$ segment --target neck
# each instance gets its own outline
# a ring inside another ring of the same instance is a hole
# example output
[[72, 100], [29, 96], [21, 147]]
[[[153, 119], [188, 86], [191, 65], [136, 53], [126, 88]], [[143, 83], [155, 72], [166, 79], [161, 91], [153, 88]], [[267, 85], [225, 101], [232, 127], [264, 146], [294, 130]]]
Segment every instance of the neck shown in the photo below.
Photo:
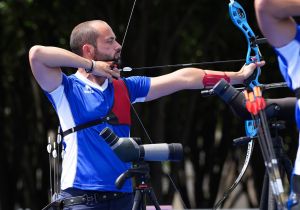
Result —
[[81, 74], [89, 80], [96, 84], [100, 86], [105, 82], [106, 78], [104, 77], [96, 76], [90, 73], [85, 73], [87, 72], [83, 69], [79, 68], [78, 71]]

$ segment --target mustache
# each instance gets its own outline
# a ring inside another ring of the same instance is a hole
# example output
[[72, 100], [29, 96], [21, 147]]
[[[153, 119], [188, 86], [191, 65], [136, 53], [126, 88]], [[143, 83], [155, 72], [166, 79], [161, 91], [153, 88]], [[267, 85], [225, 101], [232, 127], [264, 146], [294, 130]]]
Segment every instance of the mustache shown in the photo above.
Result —
[[123, 68], [122, 66], [122, 62], [121, 57], [117, 57], [119, 58], [109, 59], [101, 60], [104, 62], [112, 62], [112, 66], [111, 64], [112, 67]]
[[114, 59], [119, 59], [121, 56], [121, 50], [117, 50], [114, 56], [116, 58]]

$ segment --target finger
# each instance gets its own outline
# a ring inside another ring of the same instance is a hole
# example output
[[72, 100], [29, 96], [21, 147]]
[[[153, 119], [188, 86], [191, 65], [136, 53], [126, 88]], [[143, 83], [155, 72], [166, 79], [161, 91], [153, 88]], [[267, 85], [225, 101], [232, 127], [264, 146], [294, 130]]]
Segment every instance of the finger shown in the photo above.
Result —
[[112, 76], [119, 78], [120, 76], [120, 71], [118, 70], [111, 70], [111, 72], [110, 72]]
[[108, 77], [107, 78], [110, 83], [113, 81], [113, 77], [111, 75]]
[[264, 65], [265, 65], [265, 61], [260, 61], [255, 63], [256, 67], [260, 67]]
[[119, 66], [114, 66], [111, 70], [115, 71], [119, 71], [121, 70], [117, 67]]
[[106, 62], [108, 63], [111, 70], [116, 69], [114, 68], [118, 68], [118, 64], [114, 61], [110, 61]]
[[109, 79], [109, 82], [112, 82], [112, 79], [115, 78], [117, 79], [121, 76], [115, 72], [114, 71], [109, 69], [105, 69], [104, 71], [105, 73], [105, 77]]
[[101, 70], [101, 71], [98, 72], [98, 76], [106, 77], [108, 77], [106, 78], [111, 77], [110, 71], [112, 70], [109, 70], [109, 67], [105, 67], [107, 68]]
[[266, 64], [267, 63], [263, 60], [264, 61], [260, 61], [260, 66], [262, 66]]
[[251, 69], [249, 70], [257, 68], [257, 66], [258, 66], [256, 62], [254, 63], [245, 64], [242, 68], [243, 69]]
[[116, 72], [120, 72], [118, 68], [115, 68], [111, 69], [112, 71]]
[[101, 75], [98, 76], [109, 78], [111, 77], [111, 75], [105, 72]]

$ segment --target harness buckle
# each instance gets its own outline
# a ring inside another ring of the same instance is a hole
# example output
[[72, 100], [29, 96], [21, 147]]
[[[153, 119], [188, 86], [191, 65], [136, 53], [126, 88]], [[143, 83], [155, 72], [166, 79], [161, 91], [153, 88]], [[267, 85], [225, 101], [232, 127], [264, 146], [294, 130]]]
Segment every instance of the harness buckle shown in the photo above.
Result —
[[86, 203], [87, 205], [91, 205], [95, 203], [98, 203], [98, 200], [96, 192], [95, 194], [87, 195], [88, 194], [85, 195], [86, 199]]

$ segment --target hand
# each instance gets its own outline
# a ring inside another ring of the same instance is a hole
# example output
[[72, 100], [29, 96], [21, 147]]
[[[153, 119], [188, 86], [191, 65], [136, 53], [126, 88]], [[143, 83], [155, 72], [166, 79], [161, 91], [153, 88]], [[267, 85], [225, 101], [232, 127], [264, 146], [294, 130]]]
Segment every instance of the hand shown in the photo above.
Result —
[[265, 61], [261, 61], [259, 62], [253, 63], [246, 65], [246, 64], [242, 67], [238, 73], [239, 74], [242, 76], [243, 80], [245, 80], [250, 76], [253, 74], [254, 70], [258, 67], [263, 67], [261, 66], [265, 65]]
[[299, 194], [295, 194], [294, 192], [291, 192], [288, 199], [287, 203], [286, 203], [288, 210], [298, 210], [300, 207], [300, 202], [299, 204], [300, 196]]
[[118, 68], [114, 67], [113, 68], [111, 67], [113, 62], [107, 62], [99, 61], [95, 61], [95, 66], [93, 68], [92, 74], [98, 76], [107, 78], [107, 79], [111, 82], [113, 78], [117, 78], [116, 79], [120, 78], [120, 72]]

